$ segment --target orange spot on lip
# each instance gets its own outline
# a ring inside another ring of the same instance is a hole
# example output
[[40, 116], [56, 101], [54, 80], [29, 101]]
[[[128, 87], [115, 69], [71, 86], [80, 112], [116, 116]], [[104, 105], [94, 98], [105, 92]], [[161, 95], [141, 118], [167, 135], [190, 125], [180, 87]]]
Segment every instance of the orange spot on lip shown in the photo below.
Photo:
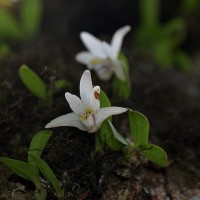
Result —
[[94, 93], [95, 98], [98, 100], [99, 100], [100, 93], [96, 91]]

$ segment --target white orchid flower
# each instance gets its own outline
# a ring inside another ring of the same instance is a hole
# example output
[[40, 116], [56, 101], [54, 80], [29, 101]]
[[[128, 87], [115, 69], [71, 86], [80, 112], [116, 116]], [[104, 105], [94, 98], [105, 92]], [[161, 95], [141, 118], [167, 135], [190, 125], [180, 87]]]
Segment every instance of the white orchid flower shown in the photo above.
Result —
[[104, 41], [102, 41], [98, 39], [89, 33], [87, 32], [81, 32], [80, 35], [81, 40], [89, 51], [85, 51], [78, 53], [75, 57], [76, 61], [86, 65], [90, 69], [94, 69], [98, 75], [100, 79], [105, 80], [109, 80], [114, 72], [118, 78], [123, 81], [126, 80], [126, 75], [124, 67], [120, 60], [118, 58], [121, 48], [123, 39], [126, 34], [130, 31], [131, 27], [127, 25], [121, 28], [115, 32], [113, 36], [110, 44]]
[[76, 127], [80, 129], [81, 130], [86, 131], [90, 133], [95, 132], [99, 129], [103, 121], [110, 116], [120, 114], [127, 111], [127, 108], [117, 107], [108, 107], [100, 108], [100, 103], [99, 99], [100, 91], [100, 87], [98, 86], [93, 87], [91, 78], [91, 74], [89, 70], [85, 70], [85, 71], [82, 76], [80, 82], [80, 95], [81, 99], [75, 95], [72, 94], [68, 92], [65, 93], [66, 100], [68, 101], [69, 105], [73, 112], [59, 117], [53, 120], [44, 127], [46, 128], [50, 128], [62, 126], [67, 126]]

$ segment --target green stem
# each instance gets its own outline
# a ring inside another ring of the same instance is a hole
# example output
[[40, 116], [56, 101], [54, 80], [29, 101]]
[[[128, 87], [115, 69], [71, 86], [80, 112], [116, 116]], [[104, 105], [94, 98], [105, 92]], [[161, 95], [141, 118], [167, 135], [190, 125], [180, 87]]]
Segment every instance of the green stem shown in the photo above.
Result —
[[41, 186], [41, 188], [36, 189], [35, 194], [36, 200], [46, 200], [47, 196], [47, 192], [46, 189]]
[[36, 188], [35, 194], [36, 200], [46, 200], [47, 195], [47, 191], [46, 190], [41, 184], [40, 178], [38, 176], [38, 180], [34, 182], [34, 184]]
[[159, 23], [160, 15], [160, 0], [141, 0], [140, 3], [140, 17], [142, 22], [141, 23], [146, 27], [157, 27]]

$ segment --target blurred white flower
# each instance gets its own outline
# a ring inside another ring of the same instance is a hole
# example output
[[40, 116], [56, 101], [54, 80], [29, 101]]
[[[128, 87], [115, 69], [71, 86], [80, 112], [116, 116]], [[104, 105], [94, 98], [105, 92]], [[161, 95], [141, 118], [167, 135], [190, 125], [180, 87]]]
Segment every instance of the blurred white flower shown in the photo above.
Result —
[[114, 72], [118, 78], [123, 81], [126, 80], [126, 76], [124, 67], [120, 60], [118, 58], [121, 48], [124, 36], [130, 31], [131, 27], [127, 25], [121, 28], [115, 32], [113, 36], [110, 44], [104, 41], [102, 41], [87, 32], [82, 32], [80, 33], [80, 37], [82, 41], [88, 50], [89, 51], [85, 51], [78, 53], [75, 57], [76, 61], [86, 65], [90, 69], [94, 69], [98, 75], [100, 79], [105, 80], [109, 80]]
[[70, 93], [65, 93], [66, 100], [68, 101], [69, 105], [73, 112], [59, 117], [53, 120], [45, 126], [45, 128], [49, 128], [63, 126], [67, 126], [76, 127], [80, 129], [81, 130], [86, 131], [90, 133], [95, 132], [99, 129], [103, 121], [107, 118], [112, 115], [120, 114], [127, 111], [127, 108], [117, 107], [108, 107], [100, 108], [100, 103], [99, 99], [100, 91], [100, 87], [98, 86], [93, 87], [91, 78], [91, 74], [89, 70], [85, 70], [85, 71], [82, 76], [80, 82], [80, 95], [81, 99], [75, 95], [74, 95]]

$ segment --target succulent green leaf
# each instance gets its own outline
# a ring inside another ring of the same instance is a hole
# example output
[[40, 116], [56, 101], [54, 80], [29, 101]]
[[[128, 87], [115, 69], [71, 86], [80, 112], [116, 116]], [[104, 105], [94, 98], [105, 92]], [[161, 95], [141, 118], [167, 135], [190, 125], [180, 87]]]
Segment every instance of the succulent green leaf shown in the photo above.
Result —
[[147, 118], [142, 114], [140, 112], [129, 110], [128, 115], [129, 113], [129, 120], [131, 132], [132, 136], [134, 140], [135, 147], [144, 146], [148, 144], [149, 127], [149, 123]]
[[[123, 147], [122, 143], [115, 139], [110, 126], [107, 120], [105, 120], [102, 124], [98, 131], [99, 133], [99, 134], [95, 136], [100, 138], [96, 138], [96, 141], [98, 141], [96, 148], [99, 149], [100, 144], [98, 143], [100, 142], [105, 145], [109, 146], [112, 150], [118, 150], [122, 148]], [[111, 104], [106, 94], [101, 89], [100, 96], [100, 107], [110, 107], [111, 105]], [[112, 121], [112, 117], [108, 117], [107, 119], [111, 121]]]
[[119, 98], [124, 99], [128, 99], [130, 97], [131, 91], [131, 84], [129, 76], [129, 65], [127, 59], [123, 53], [121, 52], [119, 55], [119, 59], [121, 62], [124, 68], [126, 76], [126, 80], [124, 81], [120, 80], [119, 78], [115, 76], [113, 79], [113, 82], [112, 82], [114, 93], [116, 93], [116, 96], [117, 94]]
[[[31, 141], [30, 147], [29, 148], [29, 152], [34, 155], [38, 157], [40, 157], [48, 141], [52, 134], [52, 131], [44, 130], [42, 130], [35, 134]], [[31, 162], [30, 156], [29, 158], [28, 156], [28, 161]]]
[[127, 59], [124, 53], [122, 52], [121, 51], [118, 57], [121, 62], [122, 63], [124, 68], [127, 73], [129, 72], [129, 64]]
[[150, 0], [152, 1], [146, 0], [140, 0], [140, 18], [142, 22], [142, 25], [148, 28], [149, 27], [154, 27], [158, 26], [159, 21], [160, 17], [160, 0]]
[[124, 137], [120, 134], [109, 120], [108, 121], [108, 122], [112, 131], [114, 138], [118, 140], [120, 142], [125, 145], [128, 145], [128, 143]]
[[[108, 97], [104, 91], [102, 90], [101, 90], [99, 99], [100, 101], [100, 108], [106, 107], [110, 107], [111, 105], [110, 101]], [[112, 121], [112, 116], [111, 116], [107, 118], [110, 119], [108, 120]]]
[[63, 79], [60, 79], [54, 82], [54, 86], [56, 90], [67, 89], [68, 89], [68, 90], [72, 88], [71, 82], [70, 84], [67, 80]]
[[[100, 137], [100, 133], [98, 130], [97, 133], [95, 135], [95, 152], [103, 152], [104, 145], [101, 140]], [[92, 155], [94, 155], [93, 152]]]
[[162, 66], [160, 67], [164, 67], [168, 68], [172, 66], [174, 62], [174, 51], [173, 53], [174, 45], [174, 41], [169, 37], [164, 37], [159, 40], [158, 39], [154, 45], [154, 58], [158, 65]]
[[167, 155], [165, 151], [160, 147], [153, 144], [148, 144], [142, 151], [141, 149], [141, 153], [151, 161], [161, 166], [165, 166], [166, 165], [168, 161], [167, 160]]
[[123, 81], [116, 77], [114, 77], [113, 80], [112, 85], [113, 83], [113, 89], [115, 94], [121, 99], [127, 100], [130, 97], [131, 93], [131, 87], [130, 80], [128, 79], [124, 81]]
[[182, 5], [181, 6], [184, 13], [184, 14], [188, 13], [186, 14], [190, 13], [189, 14], [191, 13], [191, 15], [193, 11], [194, 13], [194, 11], [199, 9], [199, 0], [182, 0], [181, 3]]
[[23, 29], [24, 29], [26, 36], [30, 37], [38, 32], [41, 23], [42, 17], [42, 1], [40, 0], [22, 0], [20, 13], [21, 15], [21, 24]]
[[37, 168], [34, 164], [30, 163], [25, 163], [27, 162], [20, 161], [13, 159], [2, 157], [0, 157], [0, 161], [4, 163], [8, 167], [16, 174], [21, 177], [27, 180], [31, 181], [35, 184], [36, 188], [39, 188], [40, 186], [39, 172]]
[[108, 97], [107, 96], [103, 90], [101, 88], [100, 95], [100, 105], [101, 109], [103, 107], [110, 107], [111, 105], [111, 104]]
[[107, 120], [105, 120], [102, 124], [98, 131], [99, 132], [98, 136], [100, 141], [104, 144], [106, 144], [107, 139], [110, 134], [109, 133], [111, 132], [110, 127]]
[[176, 61], [180, 67], [183, 71], [187, 71], [191, 68], [192, 64], [191, 61], [186, 53], [180, 50], [176, 52], [175, 57]]
[[64, 193], [62, 189], [61, 188], [61, 187], [57, 178], [52, 170], [46, 162], [35, 155], [29, 152], [29, 157], [33, 160], [35, 164], [44, 176], [52, 185], [55, 190], [58, 197], [63, 197]]
[[20, 29], [16, 20], [12, 14], [7, 11], [3, 9], [0, 9], [0, 40], [11, 39], [21, 39], [22, 35], [22, 33]]
[[122, 149], [124, 145], [122, 142], [115, 138], [115, 137], [108, 121], [109, 120], [105, 120], [102, 124], [99, 130], [99, 136], [100, 140], [104, 146], [106, 146], [110, 147], [113, 151], [117, 151]]
[[48, 98], [47, 88], [45, 83], [43, 81], [35, 72], [25, 65], [22, 65], [19, 70], [19, 75], [22, 81], [27, 88], [33, 95], [42, 100], [47, 100]]
[[164, 25], [161, 29], [161, 33], [160, 33], [163, 39], [164, 38], [171, 37], [169, 38], [173, 39], [174, 47], [175, 47], [181, 44], [182, 43], [186, 36], [187, 31], [186, 30], [186, 25], [184, 21], [184, 20], [178, 18], [176, 19], [171, 20]]

